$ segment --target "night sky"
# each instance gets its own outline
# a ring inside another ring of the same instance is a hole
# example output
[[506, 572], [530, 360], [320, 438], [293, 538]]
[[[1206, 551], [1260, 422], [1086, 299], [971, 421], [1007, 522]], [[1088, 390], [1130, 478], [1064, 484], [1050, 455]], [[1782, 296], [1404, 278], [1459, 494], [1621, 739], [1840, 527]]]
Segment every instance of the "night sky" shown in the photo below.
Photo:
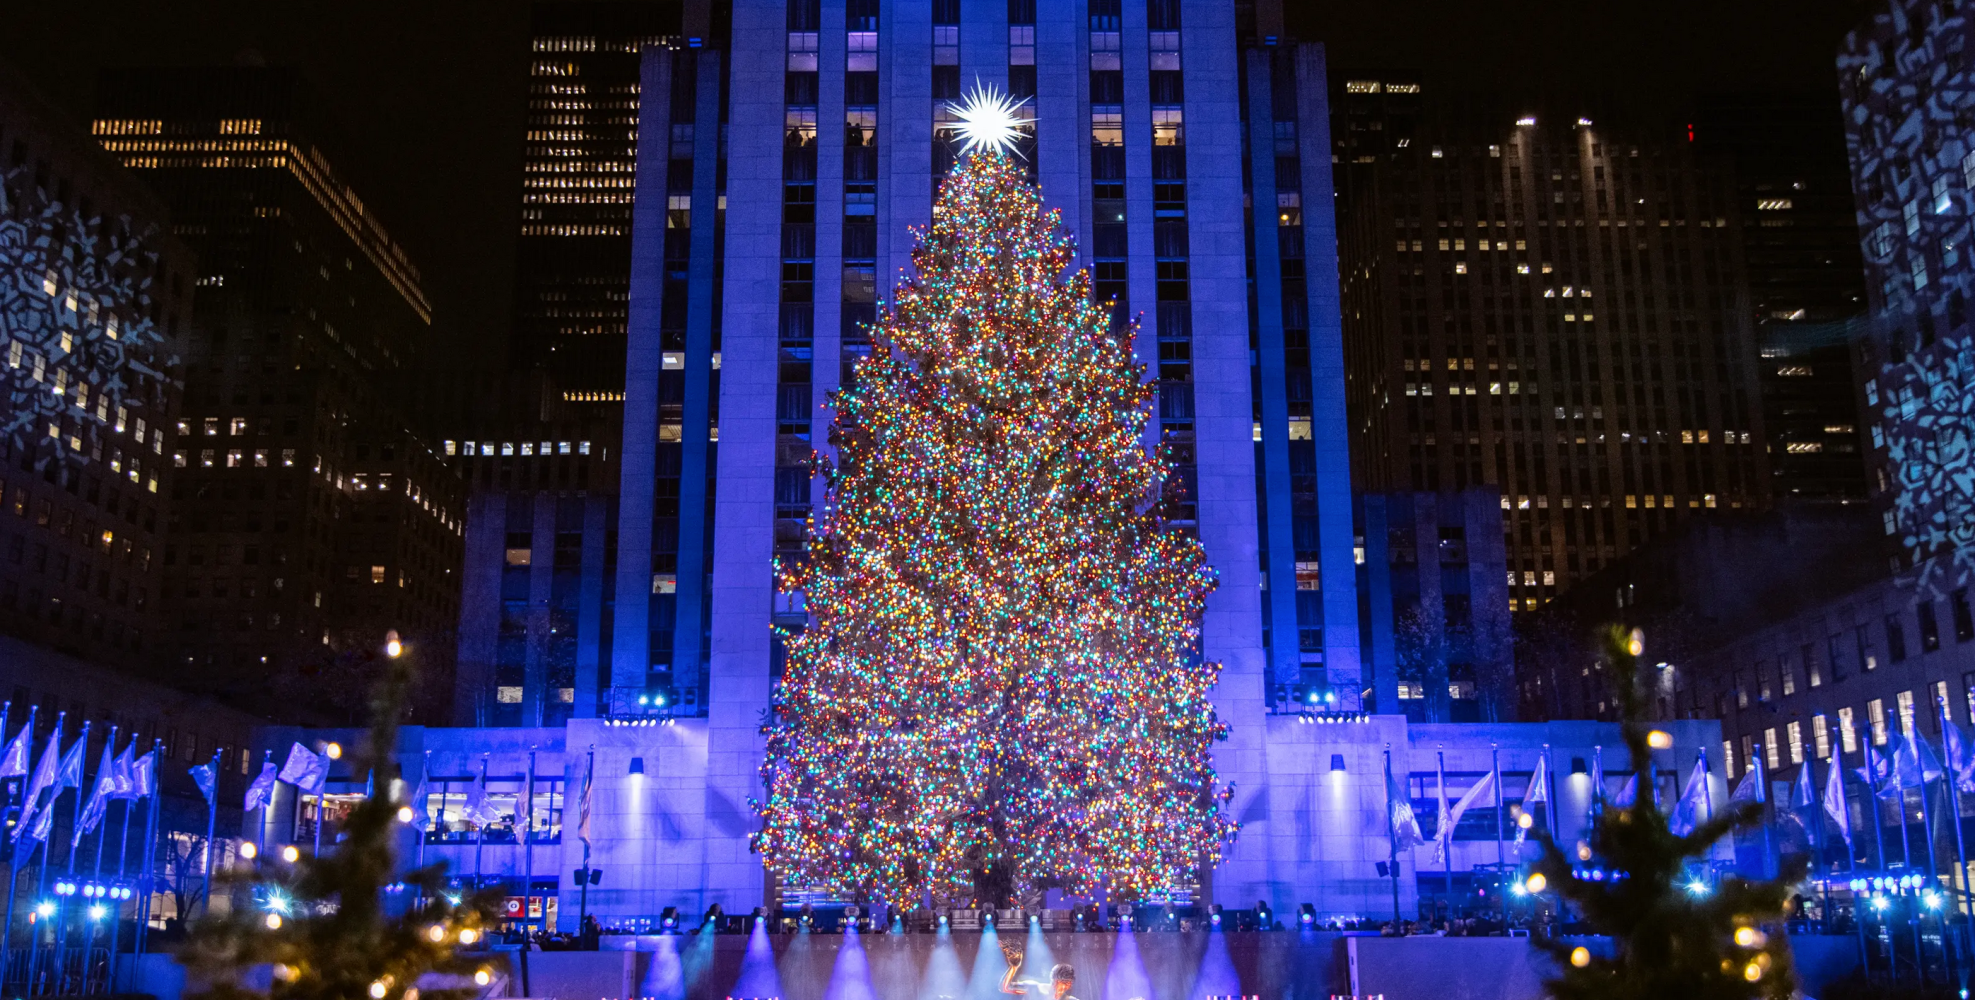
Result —
[[[518, 0], [336, 2], [62, 0], [11, 5], [0, 53], [82, 122], [90, 114], [96, 70], [116, 66], [230, 64], [249, 51], [269, 64], [300, 67], [316, 82], [355, 148], [337, 154], [337, 166], [413, 256], [437, 310], [432, 356], [437, 367], [487, 365], [507, 327], [526, 81], [528, 3]], [[1836, 103], [1833, 55], [1838, 41], [1868, 7], [1857, 0], [1532, 0], [1453, 3], [1446, 0], [1288, 1], [1294, 34], [1328, 43], [1332, 66], [1419, 69], [1429, 94], [1525, 97], [1578, 93], [1676, 106], [1704, 93], [1753, 92], [1824, 96]]]

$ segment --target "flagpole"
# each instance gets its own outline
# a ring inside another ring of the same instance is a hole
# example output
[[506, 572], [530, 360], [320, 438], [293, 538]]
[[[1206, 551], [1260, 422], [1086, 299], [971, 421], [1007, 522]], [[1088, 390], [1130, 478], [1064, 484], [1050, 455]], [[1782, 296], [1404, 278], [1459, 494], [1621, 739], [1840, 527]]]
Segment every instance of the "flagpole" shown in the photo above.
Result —
[[[474, 886], [476, 892], [482, 887], [482, 863], [484, 844], [485, 821], [482, 815], [475, 815], [476, 832]], [[488, 766], [487, 754], [483, 754], [482, 771], [480, 778], [480, 800], [477, 807], [484, 815]]]
[[[1400, 914], [1399, 865], [1397, 854], [1397, 833], [1393, 826], [1393, 804], [1391, 800], [1391, 790], [1393, 786], [1393, 778], [1391, 754], [1391, 745], [1387, 742], [1384, 752], [1384, 766], [1387, 795], [1386, 813], [1388, 824], [1389, 868], [1392, 880], [1393, 920], [1395, 933], [1399, 930]], [[587, 867], [587, 846], [586, 848], [586, 869]], [[584, 883], [587, 889], [587, 878]]]
[[[110, 800], [106, 798], [103, 805], [103, 814], [96, 819], [98, 840], [94, 854], [92, 870], [92, 882], [101, 885], [102, 864], [107, 831], [107, 812]], [[82, 989], [86, 994], [89, 989], [89, 970], [88, 963], [89, 945], [97, 932], [92, 922], [84, 947], [84, 969], [82, 977]], [[105, 750], [105, 759], [109, 761], [110, 775], [115, 775], [114, 754], [119, 727], [112, 725], [110, 735]], [[122, 908], [118, 904], [110, 909], [113, 928]], [[104, 781], [103, 769], [99, 767], [98, 786]], [[114, 782], [109, 792], [114, 793]]]
[[[587, 822], [591, 804], [590, 800], [594, 775], [594, 744], [591, 744], [587, 754], [583, 798], [579, 805], [581, 822], [579, 834], [583, 844], [583, 857], [584, 873], [579, 890], [579, 921], [578, 932], [587, 944], [587, 892], [590, 882], [590, 872], [591, 844]], [[1395, 922], [1397, 919], [1397, 890], [1396, 882], [1394, 887], [1395, 909]], [[1387, 769], [1388, 779], [1390, 774], [1388, 745]]]
[[[1897, 809], [1900, 819], [1904, 866], [1910, 871], [1913, 862], [1911, 850], [1910, 835], [1904, 800], [1905, 787], [1899, 772], [1898, 750], [1896, 751], [1892, 762], [1891, 775], [1897, 796]], [[1904, 733], [1901, 733], [1903, 740], [1907, 739]]]
[[1871, 747], [1871, 734], [1869, 728], [1863, 735], [1861, 742], [1861, 751], [1864, 764], [1865, 780], [1868, 787], [1870, 809], [1877, 856], [1877, 867], [1882, 873], [1886, 868], [1886, 853], [1883, 832], [1883, 818], [1880, 806], [1877, 779], [1877, 769]]
[[[134, 799], [123, 798], [124, 806], [120, 836], [119, 864], [117, 870], [117, 882], [128, 882], [127, 863], [127, 851], [130, 816]], [[111, 973], [111, 992], [115, 992], [115, 987], [119, 978], [118, 960], [121, 946], [121, 904], [118, 903], [116, 918], [112, 923], [112, 937], [110, 953]], [[135, 905], [133, 901], [133, 914], [135, 913]]]
[[[10, 839], [9, 862], [9, 876], [4, 937], [4, 948], [0, 948], [0, 963], [0, 987], [4, 987], [6, 977], [12, 968], [12, 928], [16, 902], [19, 868], [18, 837]], [[32, 757], [32, 741], [38, 706], [31, 705], [29, 718], [21, 733], [28, 739], [29, 757]], [[19, 822], [24, 822], [27, 818], [24, 807]]]
[[1487, 748], [1487, 769], [1495, 781], [1495, 869], [1509, 863], [1509, 849], [1501, 844], [1501, 743], [1488, 743]]
[[1771, 821], [1773, 817], [1773, 804], [1770, 799], [1765, 761], [1766, 747], [1762, 744], [1755, 744], [1756, 755], [1754, 775], [1757, 785], [1759, 812], [1762, 817], [1762, 829], [1764, 852], [1764, 877], [1772, 875], [1778, 868], [1775, 846]]
[[1594, 745], [1591, 786], [1588, 793], [1586, 819], [1585, 823], [1587, 834], [1595, 834], [1604, 800], [1604, 774], [1602, 768], [1602, 745]]
[[533, 925], [530, 910], [533, 898], [532, 861], [532, 843], [534, 781], [537, 752], [531, 745], [524, 793], [526, 801], [525, 812], [526, 819], [521, 834], [520, 841], [524, 869], [521, 954], [522, 990], [523, 996], [530, 995], [528, 952], [531, 948]]
[[[1969, 749], [1957, 734], [1956, 742], [1961, 745], [1961, 756], [1965, 759], [1958, 764], [1950, 758], [1947, 769], [1950, 773], [1943, 776], [1948, 792], [1950, 811], [1955, 837], [1957, 868], [1956, 878], [1950, 884], [1956, 884], [1957, 910], [1964, 913], [1968, 912], [1968, 866], [1961, 820], [1958, 785], [1960, 768], [1966, 765]], [[1944, 728], [1944, 749], [1946, 745], [1947, 734], [1952, 731], [1953, 723], [1946, 699], [1937, 697], [1938, 707], [1940, 711]]]
[[[208, 821], [203, 863], [203, 870], [206, 879], [204, 912], [210, 915], [214, 881], [213, 861], [217, 806], [219, 790], [221, 750], [216, 749], [209, 765], [212, 770], [212, 787], [208, 799]], [[320, 803], [318, 809], [318, 845], [321, 814]]]
[[[91, 722], [85, 721], [80, 730], [76, 747], [81, 755], [77, 786], [76, 805], [71, 826], [71, 847], [67, 864], [67, 876], [72, 884], [77, 870], [83, 805], [82, 786], [86, 784], [86, 763]], [[59, 992], [66, 983], [66, 948], [71, 919], [79, 912], [69, 906], [58, 910], [52, 978], [54, 987]], [[57, 809], [63, 785], [59, 780], [49, 808]]]
[[147, 788], [149, 804], [144, 842], [146, 854], [141, 867], [143, 883], [140, 910], [140, 918], [135, 934], [135, 954], [144, 955], [148, 942], [148, 925], [154, 886], [154, 873], [157, 850], [157, 832], [159, 812], [159, 793], [158, 756], [163, 744], [163, 739], [154, 739]]
[[[423, 751], [422, 769], [417, 789], [424, 790], [425, 794], [412, 806], [420, 812], [416, 818], [421, 822], [414, 823], [417, 834], [414, 870], [423, 869], [428, 829], [431, 822], [429, 811], [429, 780], [431, 771], [430, 762], [431, 750]], [[423, 904], [423, 882], [418, 889], [417, 903]]]
[[316, 813], [314, 817], [313, 829], [312, 857], [321, 858], [321, 849], [322, 829], [325, 823], [325, 810], [326, 790], [330, 758], [326, 754], [322, 766], [322, 772], [317, 778], [318, 788], [316, 796]]
[[[1913, 733], [1908, 736], [1909, 748], [1913, 752], [1915, 767], [1921, 779], [1920, 798], [1924, 836], [1926, 843], [1929, 868], [1925, 882], [1932, 884], [1938, 880], [1938, 865], [1924, 762], [1918, 757], [1918, 747], [1913, 741], [1920, 738], [1916, 724]], [[1943, 957], [1951, 976], [1954, 970], [1953, 943], [1951, 932], [1944, 915], [1939, 918], [1942, 924]], [[1921, 937], [1916, 924], [1916, 950], [1920, 951]], [[1927, 979], [1924, 963], [1921, 967], [1923, 981]], [[1925, 920], [1924, 912], [1919, 919]]]
[[1454, 894], [1451, 872], [1452, 815], [1449, 805], [1445, 771], [1444, 750], [1437, 750], [1437, 776], [1440, 811], [1437, 834], [1440, 844], [1448, 917], [1452, 919]]
[[1557, 806], [1554, 759], [1551, 744], [1545, 743], [1542, 747], [1545, 765], [1545, 782], [1547, 786], [1546, 813], [1553, 841], [1558, 837], [1558, 827]]
[[[279, 785], [278, 780], [262, 793], [262, 801], [259, 808], [260, 818], [257, 827], [257, 853], [264, 853], [266, 849], [266, 841], [271, 821], [272, 805]], [[272, 748], [264, 749], [263, 770], [272, 763]]]

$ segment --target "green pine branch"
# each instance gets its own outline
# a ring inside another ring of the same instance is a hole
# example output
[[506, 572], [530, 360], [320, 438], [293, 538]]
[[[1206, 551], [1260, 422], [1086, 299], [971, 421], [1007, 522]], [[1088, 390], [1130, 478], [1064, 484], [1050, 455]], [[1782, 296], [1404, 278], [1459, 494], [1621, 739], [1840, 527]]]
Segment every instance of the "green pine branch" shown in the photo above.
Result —
[[[203, 990], [186, 994], [189, 1000], [461, 1000], [496, 971], [486, 957], [462, 953], [461, 946], [480, 940], [501, 899], [499, 888], [449, 899], [443, 863], [424, 867], [401, 878], [395, 872], [400, 803], [393, 801], [391, 759], [415, 670], [409, 652], [390, 659], [370, 698], [371, 724], [354, 760], [356, 774], [375, 773], [377, 793], [361, 801], [343, 824], [343, 838], [321, 858], [304, 853], [293, 863], [265, 855], [217, 876], [217, 891], [231, 894], [237, 904], [224, 913], [209, 912], [193, 925], [177, 956]], [[403, 881], [407, 898], [417, 899], [402, 916], [387, 915], [381, 898], [386, 885]], [[276, 898], [287, 901], [279, 910], [266, 904]]]
[[[1704, 895], [1688, 891], [1688, 862], [1704, 858], [1722, 837], [1760, 823], [1760, 806], [1740, 802], [1720, 810], [1685, 836], [1674, 834], [1644, 780], [1632, 806], [1608, 809], [1584, 842], [1562, 848], [1543, 830], [1534, 831], [1543, 853], [1535, 868], [1546, 884], [1595, 934], [1611, 937], [1612, 953], [1604, 956], [1569, 941], [1539, 937], [1533, 943], [1558, 960], [1561, 975], [1545, 984], [1556, 1000], [1737, 1000], [1792, 997], [1796, 985], [1784, 923], [1795, 883], [1802, 878], [1801, 866], [1767, 882], [1728, 876]], [[1642, 636], [1613, 627], [1606, 638], [1605, 661], [1622, 718], [1622, 734], [1635, 770], [1649, 767], [1653, 734], [1648, 717], [1655, 678], [1641, 666]], [[1572, 869], [1593, 860], [1620, 878], [1601, 881], [1577, 880]]]

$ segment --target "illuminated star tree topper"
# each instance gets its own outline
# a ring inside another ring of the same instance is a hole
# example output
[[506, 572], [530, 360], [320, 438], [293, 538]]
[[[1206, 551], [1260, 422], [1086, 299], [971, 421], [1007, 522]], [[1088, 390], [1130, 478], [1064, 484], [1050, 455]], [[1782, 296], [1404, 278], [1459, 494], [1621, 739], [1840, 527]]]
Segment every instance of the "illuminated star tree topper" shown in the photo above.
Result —
[[1033, 124], [1035, 119], [1019, 114], [1028, 98], [1018, 99], [978, 83], [960, 102], [949, 103], [948, 108], [958, 120], [951, 128], [963, 142], [962, 153], [976, 150], [1013, 151], [1026, 126]]

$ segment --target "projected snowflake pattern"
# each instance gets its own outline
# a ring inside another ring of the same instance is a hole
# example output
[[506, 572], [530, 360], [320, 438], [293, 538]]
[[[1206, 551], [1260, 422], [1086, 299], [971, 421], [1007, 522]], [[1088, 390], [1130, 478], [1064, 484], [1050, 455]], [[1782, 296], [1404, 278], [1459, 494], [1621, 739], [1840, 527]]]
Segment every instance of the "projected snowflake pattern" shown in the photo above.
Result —
[[1878, 408], [1889, 467], [1894, 479], [1887, 532], [1897, 532], [1915, 567], [1915, 584], [1925, 592], [1939, 594], [1965, 583], [1975, 574], [1975, 432], [1975, 339], [1951, 338], [1903, 362], [1886, 364], [1867, 401]]
[[126, 380], [135, 375], [163, 381], [164, 376], [151, 362], [162, 339], [153, 318], [152, 277], [156, 270], [155, 225], [137, 229], [128, 217], [86, 217], [71, 207], [46, 196], [17, 168], [0, 176], [0, 393], [5, 393], [7, 412], [0, 416], [0, 436], [34, 456], [38, 469], [52, 461], [107, 462], [115, 472], [156, 491], [156, 471], [145, 476], [141, 459], [104, 448], [109, 434], [130, 432], [138, 448], [162, 454], [163, 429], [139, 414], [145, 402]]

